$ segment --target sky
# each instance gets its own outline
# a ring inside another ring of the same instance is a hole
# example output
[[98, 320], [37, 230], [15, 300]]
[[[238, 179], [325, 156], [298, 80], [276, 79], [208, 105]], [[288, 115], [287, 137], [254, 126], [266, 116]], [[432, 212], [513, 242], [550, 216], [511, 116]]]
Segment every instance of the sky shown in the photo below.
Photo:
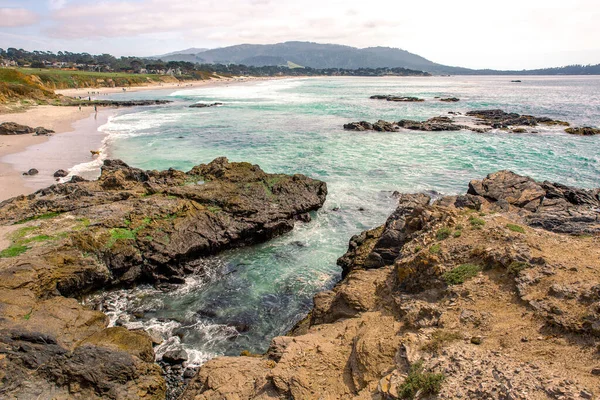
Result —
[[577, 64], [599, 64], [600, 58], [600, 0], [505, 0], [501, 2], [488, 2], [484, 0], [226, 0], [0, 0], [0, 48], [16, 47], [31, 50], [86, 52], [93, 54], [108, 53], [118, 56], [126, 55], [145, 56], [162, 54], [192, 47], [213, 48], [245, 43], [268, 44], [293, 40], [340, 44], [358, 47], [385, 46], [401, 48], [442, 64], [472, 68], [526, 69]]

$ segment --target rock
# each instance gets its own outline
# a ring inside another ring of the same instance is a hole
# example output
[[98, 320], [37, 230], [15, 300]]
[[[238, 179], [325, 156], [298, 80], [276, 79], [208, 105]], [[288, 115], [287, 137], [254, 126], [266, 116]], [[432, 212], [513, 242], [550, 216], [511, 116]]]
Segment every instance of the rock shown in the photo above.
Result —
[[445, 102], [459, 102], [460, 100], [460, 99], [455, 97], [452, 97], [448, 98], [441, 98], [440, 101]]
[[[400, 194], [397, 208], [382, 226], [365, 231], [351, 238], [346, 254], [338, 261], [343, 270], [343, 280], [332, 288], [315, 295], [311, 312], [285, 336], [274, 338], [265, 356], [215, 358], [203, 365], [184, 393], [182, 399], [253, 398], [318, 398], [324, 395], [333, 399], [409, 398], [472, 399], [586, 398], [596, 387], [600, 368], [592, 374], [580, 374], [597, 362], [596, 338], [600, 336], [600, 285], [596, 278], [600, 272], [597, 262], [597, 236], [582, 238], [535, 229], [518, 236], [508, 233], [507, 222], [524, 225], [529, 217], [540, 212], [532, 203], [559, 200], [569, 202], [571, 209], [581, 214], [598, 208], [600, 190], [584, 190], [534, 180], [501, 170], [481, 181], [473, 181], [467, 195], [447, 196], [416, 194]], [[447, 272], [463, 273], [474, 265], [481, 267], [479, 274], [455, 283], [447, 282]], [[434, 393], [425, 393], [414, 386], [425, 376], [428, 382], [441, 381]], [[486, 223], [476, 227], [470, 221], [480, 216]], [[463, 233], [442, 238], [438, 233], [459, 231]], [[539, 341], [530, 339], [546, 332], [550, 335]], [[553, 312], [558, 305], [563, 312], [559, 315]], [[592, 228], [598, 221], [584, 222]]]
[[357, 122], [346, 124], [343, 126], [345, 130], [364, 131], [369, 130], [373, 130], [373, 125], [365, 121], [360, 121], [362, 122]]
[[77, 175], [73, 175], [70, 180], [69, 182], [72, 183], [76, 183], [87, 182], [87, 180], [86, 179], [82, 177]]
[[370, 99], [374, 99], [391, 101], [396, 102], [423, 102], [424, 100], [416, 97], [406, 96], [381, 95], [374, 95], [370, 97]]
[[591, 370], [591, 374], [595, 376], [600, 376], [600, 367], [596, 367]]
[[445, 117], [435, 117], [423, 122], [408, 120], [402, 120], [397, 123], [400, 127], [410, 130], [427, 131], [459, 131], [466, 128], [465, 126], [454, 124], [452, 119]]
[[47, 136], [53, 133], [56, 133], [52, 130], [51, 130], [41, 127], [36, 127], [34, 130], [34, 136], [41, 136], [39, 135]]
[[60, 178], [65, 177], [68, 175], [68, 172], [64, 170], [60, 169], [59, 169], [52, 175], [56, 178]]
[[166, 351], [162, 357], [162, 360], [167, 363], [173, 365], [178, 364], [182, 364], [188, 360], [188, 355], [186, 351], [182, 349]]
[[36, 175], [40, 172], [37, 169], [33, 168], [31, 169], [30, 169], [26, 172], [23, 173], [23, 175], [27, 176], [31, 176]]
[[[21, 235], [11, 240], [25, 250], [11, 257], [0, 257], [0, 376], [2, 396], [13, 398], [123, 398], [160, 399], [166, 396], [165, 381], [154, 359], [152, 344], [161, 341], [160, 337], [152, 338], [142, 331], [130, 331], [123, 327], [142, 328], [140, 321], [121, 321], [124, 326], [107, 328], [108, 316], [87, 308], [71, 297], [80, 298], [92, 291], [118, 286], [126, 289], [144, 281], [170, 287], [185, 281], [185, 275], [201, 268], [198, 259], [229, 248], [262, 242], [293, 229], [296, 220], [321, 207], [327, 195], [326, 183], [300, 175], [267, 174], [257, 166], [247, 163], [231, 163], [225, 158], [219, 158], [210, 163], [198, 165], [187, 173], [172, 169], [164, 171], [147, 171], [130, 167], [120, 160], [105, 160], [98, 180], [88, 181], [75, 177], [68, 183], [53, 185], [30, 195], [10, 199], [0, 203], [0, 226], [5, 227], [18, 223]], [[183, 362], [185, 355], [166, 354], [165, 362]], [[180, 364], [172, 364], [169, 379], [184, 372]], [[249, 328], [240, 324], [236, 327], [242, 331]]]
[[520, 83], [523, 81], [519, 80], [512, 80], [509, 82], [514, 83]]
[[5, 122], [0, 124], [0, 135], [18, 135], [34, 133], [36, 131], [30, 127], [25, 125], [21, 125], [13, 122]]
[[498, 109], [493, 109], [489, 110], [476, 110], [467, 112], [466, 115], [480, 119], [479, 124], [488, 125], [495, 129], [502, 128], [508, 128], [514, 126], [537, 126], [538, 124], [551, 125], [561, 125], [568, 126], [569, 124], [563, 121], [555, 120], [545, 117], [536, 117], [528, 115], [520, 115], [516, 113], [507, 113]]
[[506, 202], [510, 206], [521, 208], [526, 212], [525, 220], [529, 225], [542, 228], [556, 232], [578, 234], [600, 232], [600, 224], [597, 211], [600, 206], [600, 189], [592, 190], [579, 189], [555, 183], [546, 182], [540, 183], [528, 177], [521, 176], [508, 171], [501, 171], [488, 175], [483, 181], [471, 181], [468, 192], [471, 195], [481, 196], [493, 202]]
[[565, 129], [566, 132], [570, 134], [584, 136], [588, 136], [600, 134], [600, 129], [591, 127], [572, 127], [574, 128], [569, 128]]
[[196, 103], [189, 106], [191, 108], [202, 108], [219, 106], [223, 105], [223, 103], [217, 102], [213, 103]]
[[472, 338], [471, 336], [470, 342], [473, 344], [479, 345], [482, 344], [483, 340], [481, 336], [473, 336]]

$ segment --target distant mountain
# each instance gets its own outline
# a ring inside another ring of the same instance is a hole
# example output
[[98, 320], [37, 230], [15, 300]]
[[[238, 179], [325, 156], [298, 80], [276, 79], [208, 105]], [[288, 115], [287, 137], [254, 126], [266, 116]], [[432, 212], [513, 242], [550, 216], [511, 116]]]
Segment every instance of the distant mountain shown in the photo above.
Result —
[[[288, 61], [302, 66], [320, 69], [333, 68], [355, 69], [362, 68], [375, 68], [398, 67], [420, 70], [438, 74], [449, 73], [464, 73], [471, 70], [446, 66], [432, 62], [422, 57], [400, 49], [384, 47], [374, 47], [362, 49], [341, 45], [294, 41], [269, 45], [260, 45], [244, 44], [202, 51], [194, 54], [196, 58], [202, 60], [197, 62], [229, 64], [233, 63], [253, 66], [276, 65], [285, 65]], [[152, 58], [160, 58], [164, 61], [192, 61], [189, 50], [182, 51]]]
[[171, 53], [161, 56], [151, 57], [165, 61], [185, 61], [197, 63], [216, 64], [239, 64], [258, 67], [267, 66], [296, 65], [318, 69], [339, 68], [353, 70], [363, 68], [404, 68], [428, 72], [434, 74], [471, 75], [585, 75], [600, 74], [600, 66], [585, 66], [577, 65], [564, 67], [517, 71], [479, 70], [442, 65], [402, 49], [386, 47], [371, 47], [361, 49], [349, 46], [308, 42], [292, 41], [269, 45], [262, 45], [244, 44], [208, 50], [194, 48]]
[[188, 49], [172, 52], [157, 56], [151, 57], [147, 57], [149, 58], [153, 58], [157, 59], [159, 58], [171, 56], [185, 54], [183, 55], [197, 54], [208, 50], [210, 49], [202, 48], [188, 48]]

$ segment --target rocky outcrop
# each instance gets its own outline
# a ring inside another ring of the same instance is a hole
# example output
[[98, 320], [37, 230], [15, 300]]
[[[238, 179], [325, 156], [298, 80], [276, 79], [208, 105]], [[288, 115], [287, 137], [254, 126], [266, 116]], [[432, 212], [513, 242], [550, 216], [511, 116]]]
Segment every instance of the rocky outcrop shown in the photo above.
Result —
[[441, 98], [440, 101], [445, 102], [459, 102], [460, 100], [460, 99], [455, 97], [452, 97], [448, 98]]
[[189, 106], [191, 108], [201, 108], [214, 107], [223, 105], [223, 103], [217, 102], [213, 103], [196, 103]]
[[405, 96], [383, 95], [374, 95], [370, 97], [370, 99], [385, 100], [395, 102], [422, 102], [425, 100], [420, 98], [409, 96]]
[[496, 129], [499, 128], [507, 128], [515, 126], [536, 126], [540, 124], [549, 125], [556, 125], [569, 126], [569, 123], [562, 121], [556, 120], [546, 117], [536, 117], [528, 115], [522, 115], [515, 113], [506, 113], [505, 111], [497, 109], [493, 109], [491, 110], [476, 110], [467, 112], [465, 115], [477, 118], [479, 124], [489, 126]]
[[509, 171], [502, 171], [489, 175], [481, 181], [472, 181], [469, 185], [469, 194], [479, 196], [493, 202], [501, 209], [508, 211], [517, 206], [520, 215], [528, 225], [543, 228], [555, 232], [574, 234], [589, 234], [600, 233], [600, 189], [590, 190], [580, 189], [546, 181], [538, 182], [528, 177], [520, 176]]
[[21, 125], [13, 122], [5, 122], [0, 124], [0, 135], [16, 135], [29, 134], [33, 133], [37, 135], [47, 135], [55, 132], [42, 127], [33, 128], [25, 125]]
[[[528, 129], [539, 125], [554, 126], [569, 126], [569, 123], [545, 117], [537, 117], [512, 113], [507, 113], [501, 110], [480, 110], [467, 112], [465, 117], [455, 112], [448, 112], [454, 117], [440, 116], [431, 118], [425, 121], [401, 120], [397, 122], [389, 122], [381, 120], [373, 124], [365, 121], [349, 123], [344, 125], [344, 130], [363, 131], [373, 130], [377, 131], [396, 132], [403, 129], [421, 131], [450, 131], [469, 130], [474, 132], [483, 133], [496, 129], [520, 133], [535, 132]], [[568, 128], [567, 132], [575, 134], [588, 135], [594, 133], [594, 128]], [[455, 101], [451, 99], [442, 99], [442, 101]]]
[[570, 134], [584, 136], [590, 136], [600, 134], [600, 129], [591, 127], [572, 127], [574, 128], [569, 128], [565, 129], [566, 132]]
[[[10, 246], [0, 252], [0, 397], [17, 398], [79, 398], [164, 399], [166, 390], [160, 367], [154, 363], [152, 340], [146, 333], [128, 330], [122, 327], [107, 328], [108, 318], [100, 312], [88, 309], [72, 298], [100, 288], [115, 286], [127, 287], [142, 282], [154, 282], [163, 285], [181, 282], [186, 274], [202, 267], [194, 261], [200, 256], [212, 254], [224, 249], [261, 242], [292, 229], [296, 220], [309, 221], [308, 213], [319, 208], [325, 200], [327, 191], [325, 183], [299, 175], [266, 174], [256, 165], [245, 163], [231, 163], [224, 157], [198, 166], [186, 173], [177, 170], [149, 171], [133, 168], [118, 160], [105, 160], [100, 178], [96, 181], [81, 180], [55, 185], [28, 196], [20, 196], [0, 203], [0, 227], [11, 241]], [[186, 354], [169, 354], [165, 360], [176, 364], [185, 358]]]
[[[600, 272], [597, 221], [580, 220], [572, 232], [596, 232], [589, 236], [574, 236], [538, 228], [535, 218], [555, 218], [558, 208], [584, 214], [598, 211], [598, 190], [589, 191], [533, 180], [504, 170], [472, 183], [468, 194], [434, 199], [422, 194], [400, 195], [397, 209], [382, 226], [352, 237], [348, 251], [339, 261], [344, 270], [344, 279], [331, 290], [315, 295], [313, 311], [286, 336], [274, 338], [267, 353], [261, 357], [219, 357], [203, 365], [185, 392], [182, 399], [258, 398], [265, 399], [387, 399], [410, 398], [450, 399], [519, 399], [574, 398], [591, 399], [599, 396], [597, 346], [600, 339], [597, 304]], [[562, 200], [553, 208], [539, 206], [546, 198]], [[567, 227], [574, 221], [565, 221], [561, 226]]]
[[482, 133], [484, 129], [455, 124], [452, 118], [444, 117], [435, 117], [423, 122], [408, 120], [401, 120], [397, 122], [389, 122], [382, 120], [380, 120], [372, 124], [365, 121], [351, 123], [343, 125], [345, 130], [362, 131], [398, 132], [402, 129], [421, 131], [457, 131], [465, 129], [475, 130]]

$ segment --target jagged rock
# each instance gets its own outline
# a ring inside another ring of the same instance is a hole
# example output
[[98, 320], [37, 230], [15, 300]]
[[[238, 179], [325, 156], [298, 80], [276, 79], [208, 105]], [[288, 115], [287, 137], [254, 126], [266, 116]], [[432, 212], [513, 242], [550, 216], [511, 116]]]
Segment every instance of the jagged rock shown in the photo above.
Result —
[[[443, 379], [439, 392], [427, 398], [452, 399], [460, 398], [487, 399], [572, 398], [597, 396], [597, 377], [587, 372], [597, 359], [595, 338], [600, 334], [600, 290], [597, 239], [559, 235], [540, 229], [527, 229], [524, 234], [512, 232], [507, 222], [525, 226], [530, 215], [539, 212], [529, 204], [548, 196], [572, 201], [582, 211], [595, 209], [598, 191], [584, 191], [555, 184], [542, 183], [504, 171], [471, 183], [473, 194], [432, 198], [424, 194], [400, 195], [398, 207], [384, 225], [351, 237], [348, 252], [339, 260], [345, 278], [333, 288], [315, 295], [312, 312], [286, 336], [274, 339], [267, 354], [262, 357], [217, 358], [204, 365], [184, 395], [183, 399], [242, 398], [320, 398], [324, 394], [333, 399], [397, 398], [406, 395], [403, 385], [413, 366], [430, 380]], [[228, 387], [221, 378], [211, 383], [211, 376], [229, 376], [234, 383]], [[455, 272], [453, 281], [448, 279], [448, 272]], [[474, 268], [475, 273], [468, 275], [464, 272]], [[253, 386], [237, 382], [256, 382]]]
[[468, 129], [466, 126], [458, 125], [453, 123], [452, 119], [445, 117], [436, 117], [423, 122], [407, 120], [402, 120], [397, 123], [400, 127], [411, 130], [426, 131], [458, 131], [464, 129]]
[[567, 122], [552, 119], [545, 117], [536, 117], [528, 115], [520, 115], [516, 113], [507, 113], [502, 110], [496, 109], [490, 110], [480, 110], [470, 111], [466, 113], [467, 116], [471, 116], [479, 119], [481, 124], [490, 126], [495, 129], [500, 128], [507, 128], [513, 126], [536, 126], [541, 123], [547, 125], [557, 125], [570, 126]]
[[[27, 196], [20, 196], [0, 203], [0, 225], [18, 230], [19, 235], [11, 236], [13, 247], [23, 250], [18, 254], [0, 258], [0, 395], [15, 398], [119, 398], [164, 399], [166, 387], [159, 366], [155, 364], [151, 338], [145, 332], [129, 331], [123, 327], [107, 328], [108, 318], [98, 311], [92, 311], [68, 296], [79, 297], [93, 290], [117, 285], [127, 287], [139, 282], [180, 283], [186, 274], [196, 270], [198, 257], [213, 254], [221, 250], [261, 242], [292, 229], [296, 220], [306, 220], [305, 214], [322, 206], [327, 193], [326, 183], [300, 175], [266, 174], [258, 166], [247, 163], [231, 163], [224, 157], [198, 166], [186, 173], [177, 170], [147, 171], [131, 167], [119, 160], [106, 160], [97, 182], [75, 178], [67, 183], [54, 185]], [[166, 355], [165, 361], [180, 362], [185, 358], [182, 354]], [[183, 371], [180, 365], [172, 365], [170, 369]]]
[[572, 128], [568, 128], [564, 130], [568, 133], [575, 135], [588, 136], [600, 134], [600, 129], [591, 127], [574, 127]]
[[448, 98], [441, 98], [440, 101], [445, 102], [459, 102], [460, 100], [460, 99], [455, 97], [452, 97]]
[[495, 202], [505, 201], [510, 205], [525, 209], [528, 213], [525, 217], [528, 224], [557, 232], [578, 234], [600, 232], [600, 215], [598, 211], [600, 206], [600, 189], [592, 190], [579, 189], [555, 183], [545, 182], [539, 183], [530, 178], [517, 175], [509, 171], [502, 171], [489, 175], [483, 181], [472, 181], [469, 185], [469, 194], [478, 195]]
[[65, 177], [68, 175], [68, 172], [64, 170], [60, 169], [59, 169], [52, 175], [56, 178], [60, 178]]

